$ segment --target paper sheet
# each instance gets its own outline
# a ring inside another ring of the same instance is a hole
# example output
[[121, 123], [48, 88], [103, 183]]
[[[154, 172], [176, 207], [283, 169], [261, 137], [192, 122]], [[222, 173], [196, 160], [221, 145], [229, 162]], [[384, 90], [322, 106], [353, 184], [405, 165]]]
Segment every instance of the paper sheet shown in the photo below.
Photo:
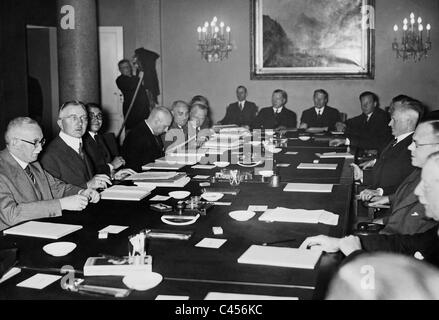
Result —
[[99, 233], [103, 232], [106, 233], [114, 234], [118, 234], [128, 228], [128, 226], [126, 226], [110, 225], [100, 230]]
[[338, 158], [353, 159], [354, 157], [354, 155], [348, 152], [329, 152], [325, 153], [316, 153], [316, 155], [323, 159], [326, 158]]
[[302, 192], [327, 193], [331, 193], [333, 188], [333, 184], [323, 184], [303, 183], [288, 183], [285, 187], [283, 191], [288, 192]]
[[327, 170], [336, 170], [337, 166], [337, 164], [325, 163], [300, 163], [297, 169], [308, 169]]
[[161, 179], [170, 179], [176, 176], [179, 173], [173, 171], [169, 172], [165, 172], [147, 171], [149, 172], [145, 172], [137, 173], [126, 178], [126, 180], [135, 180], [133, 181], [140, 180], [147, 180], [152, 179], [150, 180]]
[[157, 300], [189, 300], [189, 296], [185, 296], [171, 295], [159, 295], [154, 299]]
[[66, 235], [76, 231], [83, 228], [81, 225], [62, 224], [45, 222], [35, 221], [29, 221], [14, 227], [7, 229], [3, 231], [4, 234], [8, 234], [26, 236], [42, 238], [54, 239], [58, 239]]
[[43, 289], [59, 279], [61, 279], [61, 276], [48, 274], [47, 274], [38, 273], [33, 276], [17, 284], [18, 287], [22, 287], [35, 289], [39, 289], [39, 290]]
[[205, 300], [298, 300], [298, 297], [275, 296], [262, 295], [248, 294], [226, 293], [222, 292], [209, 292], [204, 299]]
[[208, 175], [197, 175], [193, 177], [193, 179], [200, 180], [205, 180], [210, 178], [210, 176]]
[[279, 163], [278, 162], [277, 167], [288, 167], [292, 164], [286, 163]]
[[21, 272], [21, 269], [16, 267], [13, 267], [0, 278], [0, 284], [11, 278]]
[[299, 153], [297, 152], [289, 151], [284, 154], [286, 155], [296, 155]]
[[248, 211], [259, 212], [263, 212], [267, 210], [268, 208], [268, 206], [264, 205], [251, 205], [248, 207]]
[[157, 195], [155, 196], [154, 197], [149, 200], [151, 201], [166, 201], [170, 199], [170, 197], [168, 196]]
[[338, 223], [339, 216], [333, 213], [329, 212], [325, 210], [314, 210], [296, 209], [292, 209], [281, 207], [276, 207], [278, 208], [268, 210], [259, 217], [258, 220], [263, 221], [289, 222], [296, 223], [306, 223], [315, 224], [320, 223], [330, 225], [337, 225]]
[[196, 247], [209, 248], [217, 249], [221, 247], [227, 240], [228, 239], [221, 239], [209, 238], [205, 238], [195, 245]]
[[208, 170], [216, 168], [216, 166], [214, 165], [204, 165], [198, 164], [200, 165], [195, 165], [190, 168], [195, 169], [206, 169]]

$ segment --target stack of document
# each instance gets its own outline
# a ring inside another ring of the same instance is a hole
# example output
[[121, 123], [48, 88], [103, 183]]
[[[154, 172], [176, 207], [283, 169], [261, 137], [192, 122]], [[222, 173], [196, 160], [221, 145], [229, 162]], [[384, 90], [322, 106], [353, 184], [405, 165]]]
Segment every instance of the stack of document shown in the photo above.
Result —
[[324, 184], [304, 183], [288, 183], [284, 189], [283, 191], [288, 192], [307, 192], [326, 193], [330, 193], [332, 192], [333, 184]]
[[146, 171], [149, 170], [155, 169], [160, 170], [178, 170], [185, 166], [185, 164], [175, 162], [163, 161], [164, 162], [160, 161], [159, 162], [155, 161], [157, 162], [147, 164], [142, 166], [142, 170]]
[[309, 169], [328, 170], [336, 170], [337, 166], [337, 164], [327, 163], [300, 163], [297, 169]]
[[146, 187], [133, 186], [115, 185], [101, 192], [101, 199], [108, 200], [116, 200], [135, 201], [139, 201], [149, 195], [151, 191], [155, 189], [155, 187], [151, 187], [145, 188]]
[[275, 209], [270, 209], [261, 215], [258, 220], [263, 221], [287, 222], [300, 223], [306, 223], [315, 224], [320, 223], [330, 225], [337, 225], [339, 216], [333, 213], [323, 210], [316, 210], [294, 209], [290, 209], [282, 207], [278, 207]]
[[34, 221], [30, 221], [14, 227], [13, 227], [3, 231], [4, 234], [24, 236], [53, 239], [58, 239], [64, 236], [83, 228], [81, 225], [62, 224], [43, 222]]
[[338, 158], [353, 159], [354, 157], [354, 155], [348, 152], [328, 152], [324, 153], [317, 153], [315, 154], [321, 158]]
[[135, 185], [145, 188], [164, 187], [184, 187], [191, 179], [183, 172], [143, 172], [138, 174], [130, 176], [129, 179], [134, 181]]
[[285, 267], [307, 269], [314, 269], [323, 251], [292, 248], [252, 245], [237, 259], [238, 263], [251, 264]]

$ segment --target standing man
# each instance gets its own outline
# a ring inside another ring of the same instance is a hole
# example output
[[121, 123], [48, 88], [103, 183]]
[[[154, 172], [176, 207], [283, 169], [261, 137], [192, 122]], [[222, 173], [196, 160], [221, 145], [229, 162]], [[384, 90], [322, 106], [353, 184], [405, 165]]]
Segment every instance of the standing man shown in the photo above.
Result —
[[98, 202], [101, 196], [95, 191], [90, 189], [86, 190], [63, 182], [55, 178], [42, 168], [37, 159], [45, 142], [41, 129], [36, 121], [26, 117], [14, 119], [9, 123], [5, 134], [6, 148], [0, 152], [0, 231], [24, 221], [49, 217], [62, 216], [62, 210], [80, 211], [87, 207], [89, 201]]
[[168, 109], [160, 106], [153, 109], [148, 118], [140, 123], [128, 133], [121, 150], [123, 157], [126, 161], [126, 166], [136, 171], [141, 171], [143, 165], [153, 162], [157, 159], [164, 156], [164, 148], [162, 140], [159, 136], [167, 131], [172, 122], [172, 116]]
[[[140, 79], [136, 76], [132, 74], [132, 68], [129, 60], [125, 59], [118, 63], [119, 70], [121, 74], [116, 80], [116, 84], [123, 95], [124, 100], [123, 105], [123, 114], [126, 118], [127, 113]], [[149, 116], [149, 106], [147, 94], [143, 84], [141, 84], [129, 115], [126, 121], [125, 129], [127, 132], [132, 129], [135, 125], [143, 120], [145, 116]]]
[[111, 184], [110, 179], [107, 175], [103, 174], [94, 175], [95, 171], [93, 163], [83, 147], [83, 142], [82, 138], [87, 129], [88, 121], [88, 117], [85, 105], [81, 102], [77, 101], [70, 101], [63, 104], [60, 108], [57, 123], [61, 130], [59, 134], [49, 145], [46, 149], [41, 158], [41, 163], [44, 169], [53, 176], [67, 183], [84, 188], [105, 188], [107, 184]]
[[255, 103], [246, 100], [247, 96], [247, 88], [241, 85], [236, 90], [236, 94], [238, 101], [230, 104], [227, 108], [225, 117], [218, 124], [223, 125], [236, 124], [234, 125], [245, 127], [249, 129], [251, 125], [255, 120], [258, 109]]
[[295, 113], [285, 107], [288, 100], [288, 95], [284, 90], [278, 89], [273, 92], [272, 97], [272, 106], [264, 108], [260, 111], [255, 120], [253, 127], [256, 129], [262, 128], [267, 129], [277, 129], [296, 128], [297, 124], [297, 118]]
[[329, 95], [324, 89], [315, 90], [313, 96], [314, 106], [302, 112], [300, 128], [302, 129], [306, 129], [311, 127], [326, 128], [329, 130], [336, 130], [335, 125], [340, 119], [340, 114], [338, 110], [327, 105], [329, 99]]

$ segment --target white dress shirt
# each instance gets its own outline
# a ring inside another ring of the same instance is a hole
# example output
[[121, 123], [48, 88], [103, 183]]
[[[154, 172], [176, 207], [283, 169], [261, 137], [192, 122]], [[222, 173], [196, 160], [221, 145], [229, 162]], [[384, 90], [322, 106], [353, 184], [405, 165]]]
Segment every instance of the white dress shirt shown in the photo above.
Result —
[[82, 143], [82, 139], [80, 138], [73, 137], [66, 134], [62, 131], [59, 134], [60, 138], [70, 147], [77, 153], [79, 154], [79, 149], [80, 145], [84, 145]]
[[315, 110], [317, 115], [322, 115], [324, 111], [325, 107], [320, 108], [314, 107]]

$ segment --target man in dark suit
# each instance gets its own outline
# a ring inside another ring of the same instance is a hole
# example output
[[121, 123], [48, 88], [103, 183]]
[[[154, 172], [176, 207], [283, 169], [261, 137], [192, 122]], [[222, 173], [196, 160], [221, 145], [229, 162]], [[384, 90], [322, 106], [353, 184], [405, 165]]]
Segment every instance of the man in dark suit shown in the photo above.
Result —
[[139, 82], [139, 78], [132, 74], [132, 68], [129, 60], [123, 59], [118, 64], [119, 70], [122, 74], [116, 79], [116, 83], [123, 96], [124, 100], [123, 105], [123, 114], [126, 119], [125, 131], [128, 131], [135, 126], [149, 115], [149, 105], [147, 93], [145, 87], [141, 84], [129, 115], [127, 116], [128, 110]]
[[125, 164], [125, 160], [119, 155], [119, 147], [114, 134], [112, 133], [107, 133], [101, 134], [99, 132], [103, 124], [103, 114], [101, 106], [95, 103], [89, 103], [86, 105], [89, 119], [89, 131], [85, 133], [83, 137], [84, 149], [91, 159], [93, 163], [96, 173], [110, 175]]
[[373, 170], [366, 170], [363, 172], [357, 165], [353, 164], [354, 170], [354, 175], [357, 180], [363, 180], [364, 175], [364, 184], [369, 187], [361, 192], [360, 196], [363, 201], [367, 201], [375, 196], [379, 196], [393, 194], [406, 177], [414, 170], [411, 161], [411, 154], [408, 148], [412, 141], [413, 133], [416, 127], [421, 114], [421, 107], [417, 101], [413, 100], [405, 100], [401, 102], [392, 103], [391, 109], [391, 120], [389, 125], [392, 129], [392, 134], [395, 138], [383, 151], [377, 160], [372, 160], [367, 166], [373, 166]]
[[225, 117], [217, 124], [224, 125], [235, 124], [239, 126], [247, 127], [249, 129], [251, 125], [255, 120], [258, 109], [256, 105], [252, 102], [246, 100], [247, 96], [247, 88], [241, 85], [236, 90], [236, 94], [238, 101], [230, 104], [227, 108]]
[[84, 209], [90, 202], [99, 202], [100, 196], [96, 191], [89, 189], [87, 190], [62, 182], [43, 170], [37, 159], [45, 142], [41, 129], [36, 121], [26, 117], [13, 119], [9, 124], [5, 136], [7, 148], [0, 152], [0, 230], [4, 229], [27, 220], [61, 216], [63, 210], [79, 211]]
[[340, 121], [340, 114], [338, 110], [327, 105], [329, 99], [329, 95], [324, 89], [319, 89], [314, 91], [313, 99], [314, 101], [314, 106], [302, 112], [300, 128], [305, 129], [312, 127], [323, 128], [328, 128], [328, 130], [335, 130], [335, 124]]
[[88, 117], [85, 105], [78, 101], [70, 101], [65, 103], [60, 107], [58, 119], [57, 123], [61, 130], [58, 136], [51, 142], [42, 155], [41, 160], [42, 167], [53, 176], [63, 181], [77, 186], [91, 188], [95, 189], [100, 188], [104, 188], [109, 184], [111, 184], [110, 179], [107, 175], [101, 174], [94, 175], [95, 171], [93, 163], [83, 147], [83, 142], [82, 138], [87, 128], [88, 122]]
[[164, 156], [164, 149], [162, 141], [159, 136], [163, 133], [167, 131], [172, 122], [172, 116], [168, 109], [164, 107], [156, 107], [151, 112], [148, 118], [140, 123], [128, 133], [122, 147], [122, 155], [126, 162], [126, 166], [136, 171], [141, 171], [143, 165], [153, 162], [157, 159]]
[[272, 97], [272, 106], [264, 108], [259, 112], [253, 124], [253, 128], [258, 129], [262, 128], [267, 129], [278, 129], [295, 128], [297, 125], [297, 119], [296, 114], [292, 111], [286, 108], [285, 105], [287, 103], [288, 99], [287, 93], [284, 90], [278, 89], [273, 92]]
[[[411, 235], [403, 235], [399, 234], [385, 235], [380, 234], [363, 236], [349, 236], [341, 239], [329, 237], [322, 235], [305, 239], [301, 246], [302, 249], [315, 247], [326, 252], [336, 252], [340, 251], [346, 256], [352, 255], [348, 259], [352, 259], [363, 252], [383, 251], [400, 253], [421, 259], [434, 265], [439, 267], [439, 232], [438, 227], [433, 227], [424, 232]], [[415, 194], [426, 210], [426, 218], [439, 222], [439, 152], [430, 155], [422, 171], [421, 181], [415, 190]]]
[[330, 146], [338, 146], [343, 144], [355, 146], [363, 150], [376, 150], [380, 153], [384, 148], [392, 139], [391, 133], [388, 124], [390, 120], [388, 113], [378, 107], [378, 97], [374, 93], [366, 91], [360, 95], [360, 99], [362, 114], [356, 117], [347, 120], [345, 134], [348, 139], [334, 139], [330, 141]]
[[183, 101], [179, 100], [172, 103], [171, 112], [173, 117], [173, 121], [169, 129], [166, 133], [161, 135], [161, 136], [165, 152], [170, 146], [172, 150], [173, 149], [178, 146], [184, 147], [184, 143], [188, 141], [188, 128], [189, 112], [190, 108], [188, 104]]

